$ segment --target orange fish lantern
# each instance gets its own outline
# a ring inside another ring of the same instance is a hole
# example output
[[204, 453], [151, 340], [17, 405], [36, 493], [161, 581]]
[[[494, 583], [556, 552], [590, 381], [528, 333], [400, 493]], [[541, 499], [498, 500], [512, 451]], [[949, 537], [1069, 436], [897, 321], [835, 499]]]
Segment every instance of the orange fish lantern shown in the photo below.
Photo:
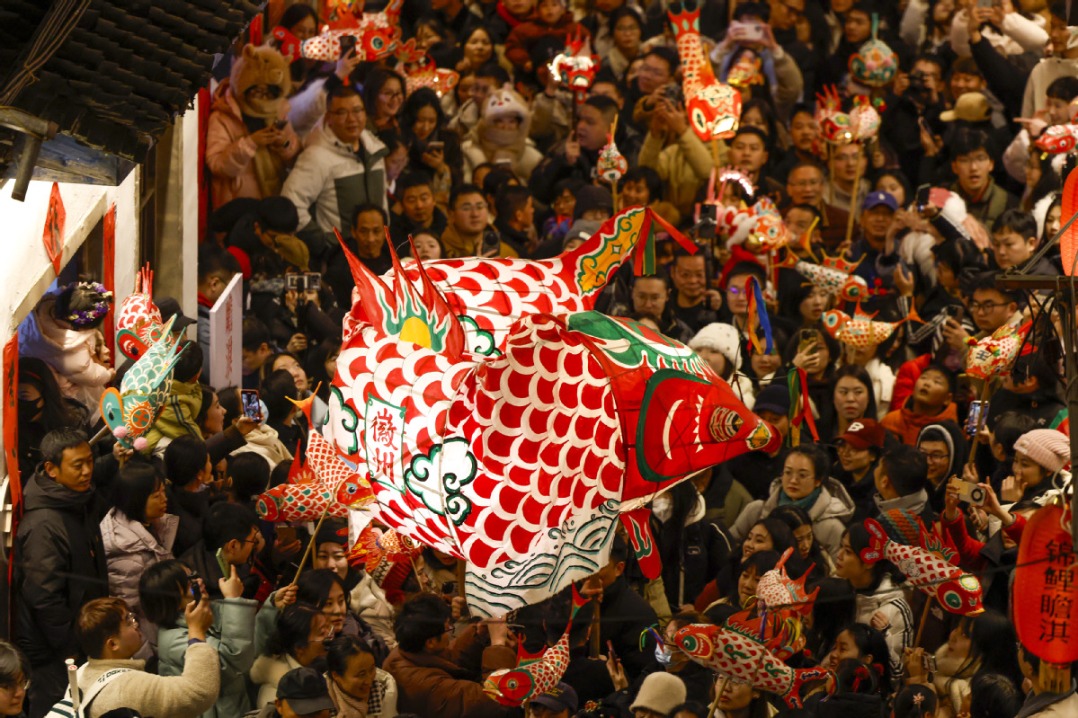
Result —
[[836, 145], [848, 144], [856, 139], [849, 113], [843, 112], [841, 98], [836, 87], [832, 85], [824, 87], [823, 91], [817, 94], [817, 108], [815, 118], [820, 128], [821, 134], [828, 143]]
[[459, 74], [455, 71], [437, 67], [434, 62], [426, 52], [417, 48], [413, 38], [398, 48], [396, 56], [401, 63], [406, 85], [407, 94], [411, 95], [417, 88], [426, 87], [434, 90], [440, 98], [451, 91], [459, 82]]
[[1078, 580], [1073, 541], [1069, 528], [1070, 510], [1057, 504], [1051, 504], [1037, 510], [1029, 520], [1022, 534], [1015, 571], [1012, 602], [1014, 623], [1018, 639], [1026, 650], [1039, 658], [1042, 684], [1047, 684], [1046, 691], [1065, 692], [1070, 686], [1070, 665], [1078, 659], [1078, 603], [1075, 599]]
[[840, 256], [833, 257], [825, 255], [819, 264], [801, 260], [792, 252], [788, 251], [779, 266], [794, 269], [812, 283], [816, 287], [846, 302], [858, 302], [868, 297], [869, 292], [867, 283], [862, 277], [852, 274], [861, 261], [851, 262]]
[[682, 84], [690, 126], [698, 137], [705, 142], [715, 139], [727, 139], [735, 134], [739, 125], [741, 110], [741, 96], [737, 89], [718, 80], [701, 42], [699, 17], [700, 9], [698, 5], [678, 2], [671, 5], [668, 14], [676, 38], [676, 42], [683, 70], [683, 80]]
[[750, 207], [738, 208], [728, 207], [720, 213], [717, 219], [717, 229], [726, 234], [730, 245], [743, 244], [747, 250], [756, 253], [774, 250], [786, 245], [789, 239], [789, 234], [780, 214], [770, 198], [763, 197]]
[[844, 344], [862, 349], [877, 345], [889, 338], [898, 326], [907, 320], [892, 323], [873, 320], [877, 313], [869, 314], [862, 313], [859, 306], [852, 317], [841, 310], [829, 310], [824, 313], [822, 320], [825, 328], [832, 337]]
[[573, 94], [575, 103], [579, 104], [583, 103], [600, 67], [600, 58], [592, 52], [589, 38], [585, 37], [579, 29], [573, 36], [566, 36], [566, 46], [564, 51], [553, 58], [547, 66], [553, 77]]

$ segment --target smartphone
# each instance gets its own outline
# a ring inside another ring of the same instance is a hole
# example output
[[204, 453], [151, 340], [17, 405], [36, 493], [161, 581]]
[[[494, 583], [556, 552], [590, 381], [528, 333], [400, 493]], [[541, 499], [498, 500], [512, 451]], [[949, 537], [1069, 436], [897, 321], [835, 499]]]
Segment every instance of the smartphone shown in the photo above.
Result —
[[259, 394], [258, 390], [245, 389], [241, 391], [241, 401], [244, 415], [248, 418], [257, 421], [262, 421], [262, 416], [261, 407], [259, 401]]
[[442, 595], [451, 595], [456, 593], [457, 585], [457, 581], [447, 581], [442, 583], [441, 590]]
[[309, 272], [304, 275], [305, 280], [304, 285], [305, 291], [320, 291], [321, 287], [321, 274], [316, 272]]
[[801, 353], [817, 345], [819, 341], [819, 337], [815, 330], [807, 329], [802, 329], [799, 333], [799, 338], [798, 353]]
[[989, 407], [989, 401], [973, 400], [970, 405], [965, 428], [967, 434], [971, 437], [975, 436], [984, 425], [987, 415]]
[[922, 667], [927, 674], [929, 672], [934, 673], [938, 671], [938, 665], [936, 656], [933, 654], [924, 654], [922, 657]]
[[355, 49], [357, 42], [356, 37], [352, 35], [344, 35], [339, 38], [340, 53], [340, 57], [345, 57], [350, 52]]
[[188, 575], [189, 585], [189, 590], [192, 598], [196, 601], [200, 600], [201, 596], [199, 580], [200, 581], [201, 577], [197, 573], [193, 572]]
[[986, 493], [983, 488], [974, 483], [962, 480], [958, 480], [958, 493], [961, 500], [973, 506], [983, 506], [986, 498]]
[[297, 540], [297, 532], [294, 526], [277, 525], [275, 529], [276, 536], [280, 544], [285, 545], [293, 543]]
[[427, 149], [433, 151], [444, 151], [445, 144], [444, 141], [436, 140], [437, 141], [432, 141], [427, 145]]
[[306, 289], [306, 279], [305, 275], [294, 273], [288, 273], [285, 275], [286, 283], [286, 289], [292, 291], [301, 292]]
[[223, 548], [219, 548], [216, 552], [215, 556], [223, 577], [231, 577], [231, 568], [223, 553]]
[[996, 2], [995, 0], [978, 0], [977, 5], [980, 8], [991, 8], [995, 6]]

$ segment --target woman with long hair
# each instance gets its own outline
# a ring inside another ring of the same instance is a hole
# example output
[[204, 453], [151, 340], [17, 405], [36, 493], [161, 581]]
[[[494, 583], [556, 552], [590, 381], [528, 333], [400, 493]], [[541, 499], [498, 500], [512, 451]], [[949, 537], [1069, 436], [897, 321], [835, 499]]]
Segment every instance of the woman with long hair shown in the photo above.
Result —
[[109, 594], [124, 600], [131, 614], [139, 619], [142, 633], [151, 648], [156, 648], [156, 631], [147, 618], [140, 605], [138, 588], [140, 577], [154, 564], [173, 558], [172, 550], [179, 526], [179, 516], [167, 514], [167, 499], [163, 478], [154, 464], [139, 457], [131, 457], [120, 470], [115, 480], [113, 491], [114, 504], [100, 524], [108, 569]]
[[18, 420], [19, 468], [21, 480], [25, 485], [43, 459], [38, 448], [45, 435], [54, 430], [66, 428], [84, 428], [88, 418], [88, 412], [80, 403], [63, 395], [51, 369], [43, 360], [32, 357], [20, 357], [18, 367]]
[[447, 127], [447, 119], [437, 93], [430, 88], [422, 87], [413, 91], [406, 100], [401, 111], [401, 133], [409, 150], [409, 167], [428, 173], [431, 177], [436, 203], [442, 206], [447, 205], [451, 189], [463, 181], [461, 169], [463, 162], [459, 137]]
[[780, 555], [789, 548], [794, 548], [796, 544], [793, 534], [786, 522], [776, 517], [769, 516], [756, 522], [750, 528], [745, 538], [728, 556], [721, 564], [716, 575], [701, 591], [693, 604], [697, 611], [702, 611], [719, 599], [735, 595], [744, 562], [757, 553], [770, 551]]
[[865, 369], [858, 365], [847, 365], [837, 369], [831, 379], [832, 392], [830, 402], [819, 408], [821, 413], [819, 428], [821, 439], [832, 440], [846, 432], [852, 424], [867, 418], [878, 421], [878, 413], [872, 380]]
[[376, 68], [368, 75], [364, 84], [363, 103], [367, 110], [369, 124], [368, 129], [374, 132], [389, 130], [400, 131], [399, 117], [406, 97], [406, 84], [402, 76], [395, 71], [383, 68]]
[[840, 550], [836, 559], [836, 576], [848, 581], [856, 593], [856, 618], [858, 622], [870, 625], [885, 633], [888, 655], [876, 655], [876, 660], [887, 666], [893, 683], [902, 677], [904, 651], [913, 645], [914, 617], [901, 586], [895, 582], [896, 570], [890, 562], [882, 560], [870, 565], [862, 560], [861, 552], [870, 546], [870, 535], [862, 524], [853, 524], [842, 536]]

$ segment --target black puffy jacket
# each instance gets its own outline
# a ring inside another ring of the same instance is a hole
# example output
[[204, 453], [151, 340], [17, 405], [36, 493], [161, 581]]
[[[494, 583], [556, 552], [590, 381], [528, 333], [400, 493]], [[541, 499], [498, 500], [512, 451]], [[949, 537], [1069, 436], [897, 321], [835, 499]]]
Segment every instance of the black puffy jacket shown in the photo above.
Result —
[[108, 578], [105, 552], [99, 526], [100, 511], [95, 490], [81, 493], [70, 490], [52, 479], [40, 467], [26, 487], [24, 498], [24, 514], [18, 525], [15, 552], [15, 641], [33, 666], [62, 660], [77, 653], [74, 631], [74, 621], [81, 606], [91, 600], [108, 595]]

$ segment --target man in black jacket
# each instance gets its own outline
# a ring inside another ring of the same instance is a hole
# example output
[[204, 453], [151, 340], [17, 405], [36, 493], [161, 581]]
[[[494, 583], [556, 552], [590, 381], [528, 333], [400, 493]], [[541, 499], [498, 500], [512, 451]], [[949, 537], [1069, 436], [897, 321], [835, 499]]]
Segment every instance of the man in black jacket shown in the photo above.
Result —
[[[625, 671], [627, 678], [632, 682], [654, 663], [651, 653], [640, 650], [639, 636], [646, 628], [658, 624], [655, 612], [644, 598], [635, 592], [624, 575], [629, 549], [626, 539], [616, 535], [613, 540], [608, 564], [584, 582], [581, 592], [583, 596], [598, 599], [600, 611], [599, 621], [601, 649], [605, 653], [610, 642]], [[582, 608], [577, 620], [584, 622], [592, 619], [594, 602], [590, 602]]]
[[62, 697], [67, 681], [64, 659], [79, 654], [74, 637], [74, 621], [81, 606], [90, 600], [108, 595], [107, 567], [99, 523], [102, 514], [94, 486], [95, 457], [84, 433], [76, 430], [63, 429], [48, 433], [40, 443], [43, 462], [27, 485], [24, 500], [24, 514], [17, 528], [15, 586], [16, 608], [15, 641], [30, 661], [33, 681], [29, 694], [31, 718], [42, 716]]

